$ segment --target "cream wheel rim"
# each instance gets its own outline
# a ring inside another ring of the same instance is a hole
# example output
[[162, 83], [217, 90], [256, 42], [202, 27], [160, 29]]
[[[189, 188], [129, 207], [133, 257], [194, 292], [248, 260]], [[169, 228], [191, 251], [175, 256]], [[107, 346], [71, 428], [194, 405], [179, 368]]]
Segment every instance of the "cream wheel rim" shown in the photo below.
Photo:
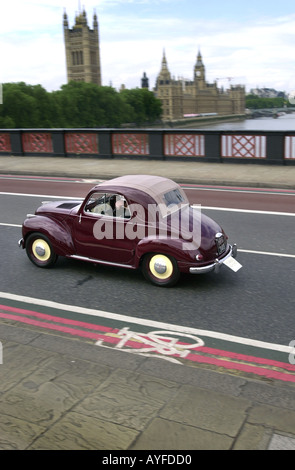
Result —
[[33, 242], [32, 247], [32, 252], [35, 257], [36, 258], [40, 261], [48, 261], [51, 255], [51, 251], [50, 247], [46, 241], [42, 239], [37, 239]]
[[149, 268], [154, 277], [159, 278], [157, 279], [165, 280], [169, 278], [173, 273], [173, 265], [170, 259], [167, 257], [163, 255], [155, 255], [150, 259], [149, 264]]

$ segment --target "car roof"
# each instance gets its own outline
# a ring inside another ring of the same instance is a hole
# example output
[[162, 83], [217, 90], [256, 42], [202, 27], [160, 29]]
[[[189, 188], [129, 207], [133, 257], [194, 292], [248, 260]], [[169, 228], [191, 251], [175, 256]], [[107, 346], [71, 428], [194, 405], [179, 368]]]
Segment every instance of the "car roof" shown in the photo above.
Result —
[[167, 178], [151, 175], [125, 175], [103, 182], [98, 185], [100, 188], [106, 186], [117, 186], [138, 189], [152, 195], [154, 192], [158, 194], [163, 192], [163, 185], [167, 190], [175, 188], [176, 184], [175, 182]]
[[164, 177], [151, 175], [126, 175], [119, 177], [103, 182], [96, 186], [96, 189], [106, 189], [109, 187], [117, 187], [121, 189], [126, 188], [136, 189], [145, 193], [151, 196], [155, 201], [159, 205], [163, 205], [163, 201], [162, 196], [169, 191], [176, 189], [180, 189], [179, 190], [183, 196], [184, 200], [188, 203], [186, 195], [180, 186], [172, 180]]

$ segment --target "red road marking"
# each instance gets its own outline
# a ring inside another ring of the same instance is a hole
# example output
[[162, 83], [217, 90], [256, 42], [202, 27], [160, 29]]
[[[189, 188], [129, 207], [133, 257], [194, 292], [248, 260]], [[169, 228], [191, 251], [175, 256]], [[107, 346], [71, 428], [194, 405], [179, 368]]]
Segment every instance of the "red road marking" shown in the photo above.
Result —
[[73, 326], [79, 326], [85, 328], [107, 332], [114, 331], [112, 328], [107, 327], [74, 320], [67, 319], [38, 312], [2, 305], [0, 305], [0, 309], [3, 310], [21, 314], [31, 316], [33, 316], [51, 321], [56, 322], [67, 324], [71, 324]]
[[[245, 372], [269, 378], [290, 382], [295, 382], [295, 366], [281, 362], [217, 349], [209, 348], [204, 346], [193, 349], [184, 357], [188, 361], [212, 365], [223, 368]], [[4, 318], [39, 327], [66, 333], [72, 335], [105, 342], [114, 346], [119, 343], [121, 339], [118, 335], [119, 330], [99, 325], [63, 318], [34, 311], [28, 310], [2, 305], [0, 305], [0, 309], [9, 313], [0, 313], [0, 318]], [[140, 343], [135, 341], [129, 340], [124, 345], [137, 350], [148, 346], [144, 342]], [[46, 320], [50, 322], [55, 322], [61, 324], [54, 324], [39, 320]], [[272, 370], [273, 367], [282, 369], [282, 371]], [[90, 330], [88, 331], [71, 327], [78, 327]], [[202, 354], [209, 354], [216, 357], [210, 357]], [[31, 318], [27, 318], [28, 316], [40, 319], [36, 320]], [[187, 343], [180, 342], [177, 344], [186, 345]], [[169, 357], [177, 357], [175, 354]], [[222, 358], [227, 358], [231, 359], [230, 361]], [[169, 330], [166, 334], [169, 335]]]

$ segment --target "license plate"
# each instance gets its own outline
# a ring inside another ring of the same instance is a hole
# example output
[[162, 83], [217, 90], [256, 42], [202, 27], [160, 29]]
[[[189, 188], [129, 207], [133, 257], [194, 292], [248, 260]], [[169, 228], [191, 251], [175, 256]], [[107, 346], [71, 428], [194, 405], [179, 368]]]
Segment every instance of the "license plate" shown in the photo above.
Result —
[[218, 243], [217, 246], [218, 254], [220, 255], [225, 252], [226, 248], [226, 244], [224, 242], [219, 245]]
[[242, 266], [239, 262], [232, 257], [229, 257], [228, 259], [224, 261], [224, 264], [228, 267], [235, 272], [236, 272], [243, 267]]

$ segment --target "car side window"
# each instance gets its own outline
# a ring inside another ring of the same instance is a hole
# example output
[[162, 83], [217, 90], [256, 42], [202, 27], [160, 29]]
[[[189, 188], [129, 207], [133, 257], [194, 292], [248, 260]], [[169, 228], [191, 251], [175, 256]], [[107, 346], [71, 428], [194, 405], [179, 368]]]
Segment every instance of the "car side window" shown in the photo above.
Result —
[[84, 209], [85, 212], [99, 215], [104, 216], [117, 217], [126, 219], [130, 219], [130, 213], [127, 201], [122, 195], [114, 193], [101, 193], [97, 192], [92, 194], [86, 203]]

